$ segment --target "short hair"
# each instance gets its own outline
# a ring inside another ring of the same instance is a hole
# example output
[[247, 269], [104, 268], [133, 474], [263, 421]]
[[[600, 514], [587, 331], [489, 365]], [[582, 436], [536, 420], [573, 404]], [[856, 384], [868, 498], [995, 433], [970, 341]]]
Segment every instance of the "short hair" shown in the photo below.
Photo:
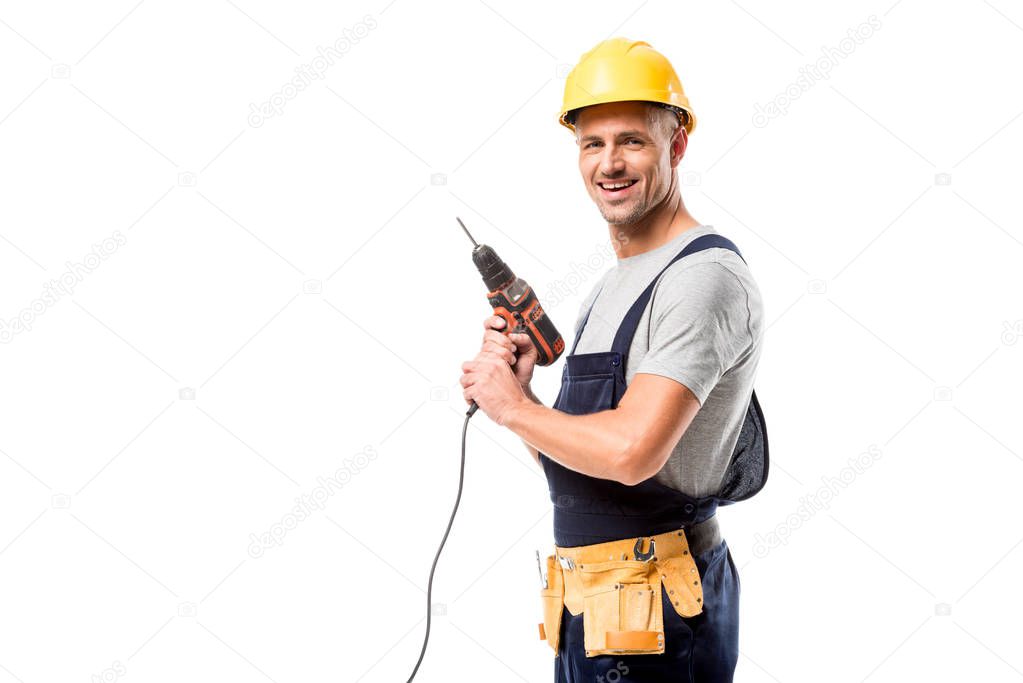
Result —
[[[651, 105], [648, 109], [648, 123], [652, 129], [661, 131], [665, 140], [670, 140], [676, 124], [686, 125], [689, 120], [689, 113], [678, 107], [658, 102], [646, 102]], [[568, 111], [565, 115], [565, 121], [575, 127], [581, 108]], [[674, 116], [670, 117], [662, 115], [663, 110], [671, 111]]]
[[684, 119], [680, 111], [673, 107], [659, 103], [651, 103], [655, 106], [648, 107], [648, 124], [651, 130], [660, 131], [662, 140], [670, 142], [677, 125], [684, 124]]

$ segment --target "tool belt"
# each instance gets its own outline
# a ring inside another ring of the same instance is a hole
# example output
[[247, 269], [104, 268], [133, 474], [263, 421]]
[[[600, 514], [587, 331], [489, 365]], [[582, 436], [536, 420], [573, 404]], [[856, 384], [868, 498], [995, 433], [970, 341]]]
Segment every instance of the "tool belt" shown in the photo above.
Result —
[[542, 582], [543, 622], [539, 624], [540, 638], [546, 640], [557, 655], [564, 606], [574, 617], [583, 614], [585, 655], [589, 657], [605, 654], [659, 654], [665, 651], [662, 591], [667, 593], [668, 600], [680, 617], [690, 617], [703, 612], [703, 595], [701, 579], [693, 556], [716, 546], [722, 540], [715, 516], [685, 531], [681, 529], [650, 536], [637, 537], [578, 547], [555, 547], [556, 552], [546, 558], [546, 574]]

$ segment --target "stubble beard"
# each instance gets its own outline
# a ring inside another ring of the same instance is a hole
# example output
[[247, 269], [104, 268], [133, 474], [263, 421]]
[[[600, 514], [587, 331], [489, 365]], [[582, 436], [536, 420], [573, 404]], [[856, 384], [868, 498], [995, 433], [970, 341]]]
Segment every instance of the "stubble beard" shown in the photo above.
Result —
[[598, 207], [603, 218], [609, 225], [623, 225], [635, 223], [643, 217], [648, 211], [649, 207], [645, 201], [633, 201], [630, 206], [619, 206], [607, 205], [602, 202], [598, 202]]

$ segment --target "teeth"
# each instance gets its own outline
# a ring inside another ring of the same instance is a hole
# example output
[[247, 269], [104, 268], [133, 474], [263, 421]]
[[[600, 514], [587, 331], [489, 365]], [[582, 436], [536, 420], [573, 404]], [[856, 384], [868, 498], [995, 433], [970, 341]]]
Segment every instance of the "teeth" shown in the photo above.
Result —
[[629, 182], [611, 183], [603, 183], [602, 187], [606, 189], [618, 189], [630, 186], [635, 181], [627, 181]]

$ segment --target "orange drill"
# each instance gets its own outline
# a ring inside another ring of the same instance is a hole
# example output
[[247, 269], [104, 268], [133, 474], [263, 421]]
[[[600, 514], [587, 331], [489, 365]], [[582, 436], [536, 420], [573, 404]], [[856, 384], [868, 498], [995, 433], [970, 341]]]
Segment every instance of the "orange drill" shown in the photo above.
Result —
[[[472, 258], [488, 290], [488, 300], [495, 313], [506, 320], [505, 333], [526, 333], [538, 352], [537, 365], [544, 366], [554, 363], [564, 351], [565, 342], [540, 305], [535, 293], [525, 280], [516, 276], [491, 247], [477, 243], [461, 220], [455, 217], [473, 244]], [[471, 416], [479, 407], [473, 402], [466, 414]]]

